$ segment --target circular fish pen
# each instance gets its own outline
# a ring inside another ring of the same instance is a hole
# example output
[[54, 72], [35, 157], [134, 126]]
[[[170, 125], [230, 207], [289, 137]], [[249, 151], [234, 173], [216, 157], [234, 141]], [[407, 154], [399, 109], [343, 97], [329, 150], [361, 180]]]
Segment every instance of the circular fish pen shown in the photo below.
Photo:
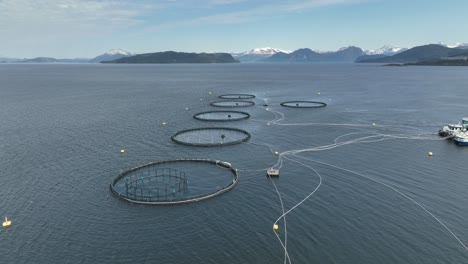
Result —
[[110, 184], [110, 188], [113, 194], [119, 198], [133, 203], [153, 205], [169, 205], [189, 203], [200, 201], [215, 197], [224, 193], [232, 189], [238, 181], [239, 177], [237, 170], [232, 167], [230, 163], [218, 160], [204, 159], [177, 159], [173, 160], [158, 161], [132, 168], [118, 175]]
[[247, 94], [224, 94], [224, 95], [217, 96], [222, 99], [251, 99], [255, 98], [255, 95]]
[[254, 106], [255, 104], [254, 102], [250, 101], [237, 101], [233, 100], [235, 101], [219, 101], [213, 102], [209, 105], [216, 107], [247, 107]]
[[284, 107], [297, 108], [319, 108], [326, 107], [327, 105], [326, 103], [317, 101], [286, 101], [288, 102], [283, 102], [279, 104]]
[[233, 145], [248, 141], [251, 136], [247, 131], [241, 129], [225, 127], [208, 127], [206, 128], [199, 128], [191, 129], [180, 131], [173, 135], [171, 138], [174, 142], [185, 145], [190, 146], [208, 147], [219, 146]]
[[205, 121], [215, 121], [219, 122], [230, 121], [237, 121], [246, 119], [250, 118], [250, 114], [245, 112], [237, 111], [207, 111], [205, 112], [198, 113], [193, 116], [193, 117], [198, 120]]

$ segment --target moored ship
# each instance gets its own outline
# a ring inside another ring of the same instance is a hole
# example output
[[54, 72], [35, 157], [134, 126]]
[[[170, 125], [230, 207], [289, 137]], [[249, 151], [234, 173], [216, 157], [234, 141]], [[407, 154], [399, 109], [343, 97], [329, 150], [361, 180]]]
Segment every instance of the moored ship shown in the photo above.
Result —
[[468, 133], [466, 132], [460, 132], [455, 135], [453, 139], [454, 143], [461, 146], [468, 146]]
[[455, 136], [461, 132], [467, 131], [468, 125], [468, 118], [463, 118], [461, 122], [462, 123], [454, 124], [450, 124], [444, 127], [438, 131], [438, 135], [444, 137], [450, 138], [454, 138]]

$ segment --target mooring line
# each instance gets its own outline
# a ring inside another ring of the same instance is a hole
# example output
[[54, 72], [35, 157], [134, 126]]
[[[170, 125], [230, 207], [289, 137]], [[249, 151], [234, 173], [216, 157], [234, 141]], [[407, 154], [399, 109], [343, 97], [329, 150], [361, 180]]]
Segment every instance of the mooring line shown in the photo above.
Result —
[[426, 212], [452, 235], [464, 249], [468, 252], [468, 247], [454, 234], [452, 230], [437, 217], [432, 213], [424, 206], [423, 205], [407, 195], [403, 193], [394, 187], [390, 185], [378, 180], [360, 173], [344, 168], [324, 162], [319, 161], [310, 159], [293, 154], [293, 156], [306, 160], [325, 165], [345, 171], [362, 177], [372, 181], [380, 184], [396, 192], [416, 205]]

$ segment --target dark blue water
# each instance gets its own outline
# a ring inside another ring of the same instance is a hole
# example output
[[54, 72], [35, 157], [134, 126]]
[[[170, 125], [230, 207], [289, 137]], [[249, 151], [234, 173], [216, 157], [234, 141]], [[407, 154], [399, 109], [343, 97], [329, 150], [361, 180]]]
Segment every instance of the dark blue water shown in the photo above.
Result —
[[[283, 160], [280, 177], [274, 180], [282, 196], [287, 211], [314, 190], [322, 176], [322, 184], [313, 196], [287, 215], [287, 247], [292, 263], [468, 263], [468, 252], [463, 245], [468, 243], [468, 176], [466, 172], [468, 149], [438, 138], [434, 133], [444, 124], [456, 122], [468, 114], [468, 76], [466, 67], [386, 67], [366, 65], [26, 65], [2, 64], [0, 70], [0, 217], [7, 216], [12, 220], [12, 227], [0, 230], [0, 263], [284, 263], [284, 252], [271, 227], [282, 212], [278, 197], [263, 169], [272, 166], [279, 158], [270, 151], [312, 149]], [[232, 191], [210, 200], [186, 205], [155, 207], [131, 204], [115, 198], [109, 191], [109, 183], [123, 169], [158, 160], [172, 158], [211, 158], [227, 161], [240, 171], [240, 182]], [[233, 146], [213, 148], [200, 148], [177, 145], [169, 138], [179, 130], [214, 125], [191, 118], [198, 112], [221, 109], [209, 106], [222, 93], [246, 93], [257, 95], [256, 106], [242, 109], [253, 116], [248, 120], [219, 124], [245, 129], [252, 134], [251, 142]], [[279, 102], [304, 99], [324, 101], [329, 106], [319, 109], [292, 109], [279, 107]], [[276, 124], [266, 124], [276, 116], [262, 107], [266, 99], [270, 110], [284, 113], [284, 118]], [[376, 134], [382, 135], [360, 143], [352, 140]], [[281, 219], [278, 233], [284, 241], [284, 224]], [[317, 174], [295, 160], [316, 170]]]

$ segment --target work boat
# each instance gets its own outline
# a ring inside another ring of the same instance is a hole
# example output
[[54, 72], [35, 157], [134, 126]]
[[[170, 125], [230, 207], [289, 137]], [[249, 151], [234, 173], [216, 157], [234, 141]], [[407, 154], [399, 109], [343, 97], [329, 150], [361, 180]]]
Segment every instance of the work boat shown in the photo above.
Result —
[[279, 169], [278, 169], [271, 168], [267, 169], [267, 175], [270, 176], [279, 176]]
[[458, 133], [465, 131], [467, 131], [468, 127], [468, 118], [463, 118], [461, 123], [457, 124], [450, 124], [444, 127], [438, 131], [438, 135], [444, 137], [450, 138], [454, 138]]
[[468, 132], [459, 132], [454, 136], [453, 140], [455, 143], [456, 144], [462, 146], [468, 146]]

